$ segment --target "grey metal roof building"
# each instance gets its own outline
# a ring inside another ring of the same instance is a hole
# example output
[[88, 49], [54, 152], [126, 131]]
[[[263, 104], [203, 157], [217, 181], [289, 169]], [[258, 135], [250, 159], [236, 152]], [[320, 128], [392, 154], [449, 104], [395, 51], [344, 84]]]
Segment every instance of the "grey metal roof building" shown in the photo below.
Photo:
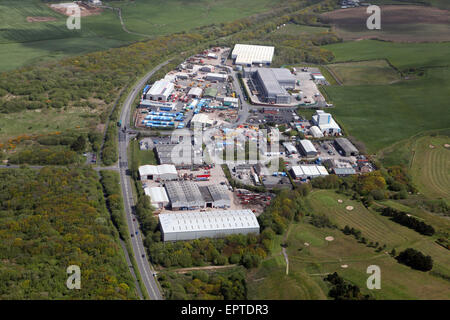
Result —
[[164, 184], [173, 210], [185, 210], [203, 208], [205, 207], [205, 202], [197, 184], [191, 181], [171, 181]]
[[165, 213], [159, 215], [159, 220], [163, 241], [191, 240], [208, 237], [209, 238], [218, 238], [233, 234], [240, 234], [259, 233], [260, 227], [256, 217], [251, 210], [230, 210], [202, 212], [176, 213]]
[[316, 149], [310, 140], [302, 139], [304, 140], [300, 140], [299, 146], [303, 154], [307, 157], [313, 157], [317, 156], [318, 153]]
[[261, 89], [264, 96], [269, 102], [273, 102], [283, 104], [287, 104], [291, 102], [291, 95], [285, 89], [295, 89], [295, 78], [288, 69], [282, 68], [255, 68], [251, 70], [254, 72], [247, 72], [247, 74], [253, 74], [253, 78], [258, 84]]
[[230, 199], [228, 190], [226, 186], [218, 184], [213, 184], [215, 185], [210, 185], [207, 187], [210, 194], [213, 200], [213, 207], [218, 207], [223, 208], [232, 206], [231, 205], [231, 201]]
[[356, 170], [352, 168], [333, 168], [333, 172], [337, 175], [343, 176], [352, 175], [356, 174]]
[[161, 164], [173, 164], [178, 166], [182, 165], [201, 164], [202, 162], [202, 150], [195, 150], [192, 144], [181, 143], [179, 144], [160, 144], [155, 147], [158, 159]]
[[334, 142], [335, 146], [338, 151], [341, 151], [344, 156], [355, 156], [359, 154], [359, 152], [357, 148], [346, 138], [336, 138]]

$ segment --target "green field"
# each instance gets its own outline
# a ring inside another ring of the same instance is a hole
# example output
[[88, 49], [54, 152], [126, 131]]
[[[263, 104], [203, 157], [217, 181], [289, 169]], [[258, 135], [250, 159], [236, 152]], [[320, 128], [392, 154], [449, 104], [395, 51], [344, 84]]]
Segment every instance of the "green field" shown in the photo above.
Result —
[[398, 72], [391, 67], [385, 60], [374, 60], [372, 61], [342, 63], [332, 64], [328, 66], [344, 85], [361, 85], [372, 84], [376, 85], [383, 84], [389, 84], [400, 80], [401, 78]]
[[[380, 76], [381, 71], [375, 67], [371, 70], [375, 73], [367, 76], [365, 84], [356, 85], [364, 77], [364, 64], [370, 70], [375, 62], [371, 61], [358, 63], [360, 69], [347, 69], [345, 74], [354, 85], [323, 87], [331, 101], [336, 107], [332, 112], [348, 133], [365, 143], [369, 153], [374, 153], [390, 145], [424, 131], [429, 130], [448, 128], [450, 121], [447, 105], [450, 100], [450, 43], [412, 44], [404, 44], [375, 41], [360, 41], [358, 42], [347, 42], [322, 47], [333, 51], [336, 57], [334, 62], [375, 60], [386, 59], [395, 67], [404, 72], [411, 68], [422, 70], [422, 76], [415, 73], [407, 76], [410, 80], [404, 80], [391, 84], [375, 84], [381, 80], [385, 81], [388, 74]], [[374, 80], [374, 84], [369, 84], [368, 78], [376, 78], [377, 73], [380, 78]]]
[[334, 62], [360, 61], [386, 59], [397, 68], [403, 70], [412, 67], [425, 67], [450, 66], [450, 42], [440, 43], [396, 43], [372, 40], [361, 40], [363, 41], [345, 42], [323, 46], [322, 48], [330, 50], [334, 53], [335, 57]]
[[[0, 72], [44, 61], [52, 60], [121, 46], [151, 37], [190, 30], [197, 27], [228, 22], [267, 10], [271, 8], [287, 2], [287, 0], [254, 0], [243, 2], [236, 0], [196, 0], [187, 2], [178, 0], [158, 1], [151, 0], [121, 1], [104, 1], [105, 4], [123, 8], [122, 13], [125, 25], [128, 30], [139, 34], [128, 33], [123, 30], [117, 14], [111, 10], [106, 9], [99, 15], [86, 16], [81, 18], [81, 30], [68, 30], [66, 26], [67, 17], [52, 10], [40, 0], [0, 0]], [[56, 21], [40, 22], [28, 22], [26, 17], [53, 17]]]
[[[248, 277], [249, 297], [253, 299], [326, 299], [328, 288], [322, 279], [328, 273], [337, 272], [347, 280], [359, 286], [363, 292], [371, 295], [377, 299], [448, 299], [450, 295], [448, 288], [448, 281], [436, 274], [450, 275], [450, 260], [447, 250], [433, 242], [433, 238], [423, 236], [405, 227], [399, 225], [371, 210], [365, 209], [360, 203], [331, 191], [320, 190], [312, 192], [309, 197], [312, 208], [315, 213], [326, 215], [341, 228], [346, 225], [362, 230], [362, 235], [372, 241], [387, 245], [386, 252], [395, 247], [397, 252], [410, 246], [432, 256], [434, 263], [433, 271], [427, 273], [416, 271], [398, 263], [384, 251], [378, 252], [358, 242], [351, 236], [347, 236], [337, 229], [317, 228], [305, 222], [296, 223], [291, 225], [287, 242], [287, 250], [289, 258], [289, 275], [285, 275], [286, 265], [282, 255], [275, 255], [263, 262], [260, 268], [250, 273]], [[366, 290], [367, 266], [375, 264], [381, 268], [381, 290]], [[324, 239], [328, 236], [334, 237], [334, 241], [329, 242]], [[349, 205], [355, 207], [351, 212], [344, 208]], [[347, 264], [347, 269], [341, 266]], [[339, 204], [338, 199], [344, 200]]]
[[[450, 203], [450, 138], [447, 136], [443, 136], [431, 137], [427, 136], [418, 138], [414, 146], [414, 154], [412, 160], [411, 171], [414, 181], [421, 193], [430, 198], [441, 198], [445, 199]], [[449, 145], [448, 147], [443, 146], [446, 144]]]

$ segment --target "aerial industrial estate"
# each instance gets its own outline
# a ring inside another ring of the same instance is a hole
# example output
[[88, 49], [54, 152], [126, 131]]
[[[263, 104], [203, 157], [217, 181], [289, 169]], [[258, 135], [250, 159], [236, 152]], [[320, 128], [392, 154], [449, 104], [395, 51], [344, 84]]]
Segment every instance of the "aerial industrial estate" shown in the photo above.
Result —
[[[448, 300], [450, 271], [450, 142], [449, 138], [450, 62], [449, 3], [444, 0], [373, 1], [329, 0], [204, 0], [200, 1], [108, 0], [55, 1], [39, 0], [1, 0], [0, 11], [0, 300], [180, 300], [176, 307], [162, 310], [169, 320], [193, 316], [220, 317], [231, 310], [235, 316], [279, 318], [270, 300]], [[200, 307], [189, 300], [215, 300], [214, 307]], [[239, 305], [229, 300], [251, 300]]]
[[[199, 210], [216, 218], [232, 213], [258, 216], [274, 195], [270, 190], [294, 187], [331, 173], [342, 176], [371, 172], [374, 168], [368, 159], [360, 154], [353, 144], [346, 138], [342, 137], [342, 130], [330, 113], [318, 108], [320, 100], [325, 109], [330, 106], [320, 94], [315, 82], [317, 71], [270, 67], [276, 48], [257, 45], [237, 44], [233, 48], [215, 47], [188, 58], [163, 78], [145, 86], [134, 116], [136, 127], [146, 128], [150, 134], [140, 141], [140, 149], [154, 151], [158, 165], [143, 164], [139, 168], [140, 181], [159, 217], [167, 217], [166, 227], [160, 220], [161, 233], [165, 235], [174, 218], [178, 225], [191, 220], [176, 216], [198, 217], [200, 213], [191, 214], [192, 210]], [[221, 223], [199, 223], [200, 231], [190, 232], [188, 236], [164, 236], [164, 241], [184, 240], [205, 237], [219, 237], [228, 235], [234, 227]], [[307, 100], [317, 109], [310, 120], [297, 116], [296, 107], [308, 105], [302, 101]], [[246, 146], [255, 142], [256, 159], [244, 159]], [[246, 187], [264, 187], [264, 198], [255, 193], [242, 196]], [[228, 149], [237, 150], [238, 158], [218, 164]], [[248, 228], [240, 227], [239, 223], [245, 224], [246, 220], [235, 219], [235, 233], [248, 233]], [[203, 143], [197, 142], [194, 131], [197, 127], [201, 132]], [[267, 165], [273, 161], [282, 161], [275, 169]], [[252, 232], [259, 233], [257, 219], [253, 223]], [[287, 134], [292, 130], [300, 133], [304, 138]], [[151, 132], [156, 129], [165, 134], [152, 136]], [[238, 77], [239, 70], [243, 71], [242, 87]], [[232, 187], [233, 181], [238, 181], [243, 188]], [[303, 91], [314, 92], [313, 97], [304, 95]], [[230, 174], [229, 179], [225, 176], [223, 166]], [[280, 136], [279, 129], [282, 125], [284, 130]], [[205, 135], [211, 136], [211, 140], [206, 140]]]

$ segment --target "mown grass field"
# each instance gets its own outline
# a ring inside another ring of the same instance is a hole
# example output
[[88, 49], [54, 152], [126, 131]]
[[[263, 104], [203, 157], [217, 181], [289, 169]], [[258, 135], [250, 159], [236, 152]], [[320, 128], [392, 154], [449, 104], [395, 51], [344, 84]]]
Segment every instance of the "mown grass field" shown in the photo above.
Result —
[[372, 84], [376, 85], [385, 84], [389, 84], [400, 80], [401, 78], [398, 72], [391, 67], [385, 60], [374, 60], [370, 61], [343, 63], [332, 64], [328, 66], [335, 74], [344, 85], [359, 85]]
[[[414, 145], [414, 153], [410, 170], [413, 177], [414, 181], [421, 193], [430, 198], [442, 198], [450, 202], [450, 138], [447, 136], [439, 136], [433, 137], [428, 136], [417, 139]], [[447, 143], [448, 147], [444, 147]]]
[[153, 35], [157, 35], [168, 34], [206, 25], [217, 23], [227, 22], [241, 18], [270, 9], [286, 2], [285, 0], [249, 0], [245, 1], [231, 0], [195, 0], [191, 1], [173, 0], [137, 0], [131, 3], [109, 3], [112, 5], [117, 5], [121, 7], [124, 21], [127, 27], [130, 31]]
[[322, 46], [322, 48], [330, 50], [335, 54], [335, 62], [364, 61], [371, 60], [386, 59], [397, 68], [403, 70], [412, 67], [425, 67], [450, 66], [450, 42], [438, 43], [396, 43], [372, 40], [356, 41], [346, 42]]
[[368, 40], [355, 42], [346, 42], [323, 47], [333, 51], [335, 55], [335, 63], [349, 61], [360, 61], [359, 65], [362, 70], [366, 64], [368, 72], [375, 60], [385, 59], [396, 68], [406, 73], [410, 68], [422, 70], [422, 75], [413, 74], [408, 75], [409, 80], [404, 80], [391, 84], [376, 84], [378, 80], [368, 81], [369, 78], [376, 78], [376, 74], [380, 75], [381, 71], [377, 69], [372, 69], [373, 74], [367, 74], [365, 85], [356, 83], [366, 76], [364, 71], [345, 70], [344, 74], [350, 77], [352, 85], [323, 87], [331, 101], [336, 107], [332, 112], [348, 133], [365, 143], [369, 153], [374, 153], [390, 145], [424, 131], [447, 128], [450, 121], [447, 105], [450, 100], [450, 43], [406, 44]]
[[[443, 279], [439, 274], [448, 276], [450, 272], [449, 264], [450, 260], [447, 250], [434, 243], [433, 238], [422, 236], [414, 231], [399, 225], [371, 210], [367, 210], [359, 203], [329, 190], [318, 190], [309, 195], [312, 210], [318, 214], [325, 214], [340, 227], [347, 225], [361, 230], [363, 235], [371, 241], [377, 241], [382, 244], [386, 243], [388, 252], [394, 247], [398, 251], [411, 246], [433, 257], [434, 263], [433, 271], [426, 273], [413, 270], [399, 263], [384, 251], [378, 252], [356, 241], [353, 236], [347, 236], [337, 229], [317, 228], [305, 222], [296, 223], [291, 226], [287, 240], [289, 261], [289, 275], [286, 275], [286, 265], [282, 254], [275, 255], [263, 262], [262, 266], [248, 275], [249, 297], [253, 299], [327, 299], [328, 288], [323, 279], [325, 275], [336, 271], [347, 280], [359, 286], [364, 293], [371, 295], [377, 299], [449, 299], [448, 280]], [[365, 285], [368, 276], [366, 272], [367, 266], [375, 264], [381, 268], [381, 290], [368, 290]], [[334, 237], [334, 241], [329, 242], [324, 239], [328, 236]], [[344, 208], [351, 204], [355, 210], [349, 211]], [[344, 203], [338, 203], [339, 198]]]

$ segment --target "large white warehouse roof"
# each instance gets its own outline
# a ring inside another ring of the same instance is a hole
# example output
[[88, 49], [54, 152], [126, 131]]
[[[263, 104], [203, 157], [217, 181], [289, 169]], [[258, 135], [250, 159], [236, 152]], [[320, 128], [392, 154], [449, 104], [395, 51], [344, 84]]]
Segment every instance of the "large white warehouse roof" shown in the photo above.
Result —
[[162, 230], [166, 236], [169, 233], [189, 232], [208, 231], [221, 231], [241, 229], [258, 228], [259, 230], [259, 224], [256, 217], [252, 211], [247, 209], [248, 210], [225, 210], [204, 212], [170, 213], [164, 213], [159, 215], [159, 219]]
[[139, 173], [141, 177], [144, 176], [154, 175], [155, 176], [166, 174], [173, 174], [177, 175], [177, 171], [175, 166], [171, 164], [164, 164], [160, 165], [144, 165], [139, 167]]
[[257, 64], [261, 63], [266, 64], [271, 63], [273, 58], [274, 52], [274, 46], [264, 46], [241, 44], [236, 44], [232, 53], [232, 58], [235, 59], [235, 63], [245, 65]]
[[174, 84], [171, 82], [165, 79], [161, 79], [161, 80], [155, 82], [147, 93], [147, 95], [153, 96], [158, 95], [170, 95], [174, 88]]

